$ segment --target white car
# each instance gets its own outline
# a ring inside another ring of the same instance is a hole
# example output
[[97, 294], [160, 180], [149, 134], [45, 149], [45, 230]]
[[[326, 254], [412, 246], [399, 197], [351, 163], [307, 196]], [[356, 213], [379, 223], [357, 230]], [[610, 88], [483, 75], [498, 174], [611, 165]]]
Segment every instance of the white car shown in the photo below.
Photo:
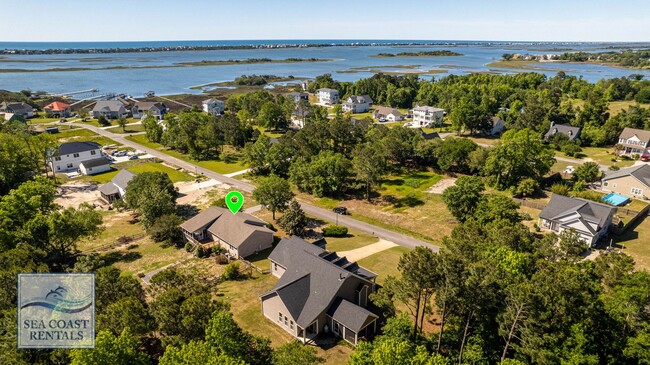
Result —
[[573, 166], [570, 165], [565, 168], [564, 173], [569, 174], [575, 173], [574, 172], [575, 170]]

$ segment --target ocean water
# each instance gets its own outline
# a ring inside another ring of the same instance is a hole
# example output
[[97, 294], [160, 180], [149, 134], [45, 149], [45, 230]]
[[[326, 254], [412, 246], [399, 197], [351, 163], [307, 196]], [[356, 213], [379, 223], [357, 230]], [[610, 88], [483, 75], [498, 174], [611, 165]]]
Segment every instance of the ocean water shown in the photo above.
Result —
[[[101, 93], [125, 93], [138, 97], [151, 89], [160, 95], [202, 92], [191, 87], [232, 80], [240, 75], [266, 74], [306, 79], [330, 72], [336, 80], [355, 81], [372, 75], [370, 69], [387, 71], [442, 70], [447, 72], [434, 75], [421, 75], [420, 78], [442, 77], [449, 74], [461, 75], [475, 72], [514, 73], [523, 71], [489, 68], [486, 64], [497, 61], [503, 53], [559, 53], [571, 50], [596, 51], [649, 47], [643, 44], [609, 43], [553, 43], [373, 40], [298, 40], [248, 41], [237, 41], [96, 42], [70, 43], [0, 43], [0, 49], [91, 49], [223, 45], [340, 44], [375, 43], [375, 46], [343, 46], [303, 48], [274, 48], [165, 52], [110, 53], [106, 54], [0, 55], [0, 69], [26, 70], [31, 71], [58, 68], [91, 68], [87, 71], [0, 72], [0, 89], [15, 90], [42, 90], [54, 93], [62, 93], [90, 89], [99, 89]], [[594, 83], [600, 79], [640, 74], [650, 77], [650, 71], [631, 70], [594, 64], [539, 63], [534, 65], [542, 70], [535, 70], [551, 77], [561, 70], [571, 75], [579, 76]], [[189, 67], [168, 67], [183, 62], [241, 59], [268, 58], [274, 59], [301, 58], [329, 59], [333, 61], [321, 62], [222, 65]], [[371, 57], [379, 53], [395, 53], [407, 51], [428, 51], [432, 50], [451, 50], [464, 55], [451, 57], [383, 58]], [[435, 42], [433, 46], [395, 46], [390, 43]], [[409, 66], [413, 69], [402, 69], [394, 66]], [[165, 68], [136, 68], [145, 66]], [[125, 67], [111, 70], [107, 67]]]

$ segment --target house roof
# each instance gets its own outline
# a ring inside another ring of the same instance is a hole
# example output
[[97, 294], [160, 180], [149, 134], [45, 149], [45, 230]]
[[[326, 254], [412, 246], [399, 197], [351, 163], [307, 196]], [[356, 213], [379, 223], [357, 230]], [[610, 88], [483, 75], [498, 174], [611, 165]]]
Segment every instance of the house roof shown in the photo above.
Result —
[[378, 114], [385, 115], [393, 114], [395, 116], [402, 116], [403, 114], [396, 109], [390, 107], [381, 106], [377, 107], [373, 113], [376, 115]]
[[348, 97], [348, 102], [347, 100], [346, 104], [357, 104], [368, 103], [372, 103], [372, 99], [367, 95], [355, 96], [357, 95], [352, 95]]
[[494, 127], [498, 124], [500, 123], [504, 123], [504, 122], [501, 118], [497, 117], [491, 117], [491, 123], [492, 127]]
[[82, 142], [70, 142], [64, 143], [59, 145], [58, 150], [58, 155], [65, 155], [101, 149], [101, 146], [95, 142], [86, 141]]
[[111, 163], [108, 159], [104, 157], [100, 157], [100, 158], [91, 159], [87, 160], [81, 162], [80, 165], [82, 165], [86, 168], [90, 168], [95, 167], [108, 165]]
[[338, 297], [328, 311], [328, 315], [332, 317], [335, 320], [356, 333], [357, 333], [373, 320], [378, 318], [378, 316], [364, 308], [354, 304], [349, 301], [342, 298]]
[[154, 107], [158, 109], [158, 110], [162, 110], [166, 109], [166, 106], [161, 102], [136, 102], [133, 107], [137, 107], [140, 110], [150, 110], [154, 108]]
[[444, 109], [431, 107], [429, 106], [418, 106], [412, 109], [415, 111], [419, 111], [434, 112], [444, 112]]
[[568, 197], [556, 194], [553, 194], [549, 203], [542, 211], [539, 215], [540, 218], [553, 221], [566, 214], [575, 212], [584, 220], [589, 222], [596, 223], [599, 228], [603, 228], [609, 216], [616, 210], [613, 207], [592, 201], [579, 198]]
[[128, 183], [137, 175], [125, 169], [123, 169], [119, 171], [117, 175], [113, 177], [112, 182], [114, 184], [124, 190], [126, 190]]
[[228, 210], [215, 206], [211, 206], [183, 223], [180, 227], [185, 230], [189, 232], [195, 232], [208, 225], [213, 223], [217, 219], [224, 213]]
[[320, 88], [322, 89], [318, 89], [317, 92], [327, 92], [329, 93], [334, 92], [338, 93], [338, 90], [329, 88]]
[[548, 138], [558, 133], [566, 135], [571, 140], [576, 139], [579, 134], [582, 128], [571, 126], [571, 125], [551, 123], [549, 130], [545, 135], [545, 138]]
[[642, 164], [644, 165], [640, 165], [627, 168], [607, 174], [602, 180], [605, 181], [619, 178], [628, 176], [632, 176], [643, 183], [648, 187], [650, 187], [650, 165]]
[[424, 139], [427, 140], [431, 140], [436, 138], [440, 138], [439, 134], [437, 132], [433, 132], [429, 133], [425, 132], [422, 128], [418, 128], [417, 131], [419, 131]]
[[69, 109], [70, 105], [59, 101], [55, 101], [42, 108], [47, 109], [54, 111], [65, 111], [68, 107]]
[[102, 101], [97, 101], [93, 109], [93, 111], [104, 111], [119, 112], [124, 106], [124, 105], [121, 101], [117, 100], [100, 100]]
[[621, 133], [619, 137], [619, 138], [626, 139], [636, 136], [639, 140], [644, 141], [647, 143], [650, 142], [650, 130], [644, 130], [632, 128], [628, 128], [626, 127]]
[[105, 195], [112, 195], [120, 193], [116, 185], [111, 181], [102, 185], [99, 187], [99, 191]]
[[0, 104], [0, 110], [6, 110], [10, 109], [15, 113], [19, 113], [32, 112], [34, 108], [30, 105], [26, 103], [22, 102], [3, 102], [1, 103]]
[[266, 227], [266, 222], [263, 221], [251, 215], [241, 212], [234, 214], [227, 213], [220, 214], [220, 215], [212, 225], [208, 229], [208, 231], [234, 247], [237, 248], [251, 236], [257, 232], [273, 233], [273, 231]]
[[216, 102], [219, 103], [225, 103], [222, 101], [217, 99], [209, 98], [211, 99], [207, 99], [202, 102], [204, 104], [208, 104]]
[[[355, 263], [351, 263], [344, 258], [338, 257], [334, 252], [328, 252], [317, 246], [294, 236], [282, 240], [268, 258], [286, 268], [285, 272], [272, 290], [260, 297], [264, 297], [274, 294], [278, 294], [298, 325], [305, 328], [319, 315], [328, 309], [335, 300], [342, 286], [354, 278], [366, 282], [368, 277], [373, 277], [377, 275], [362, 268]], [[371, 275], [366, 277], [360, 275]]]

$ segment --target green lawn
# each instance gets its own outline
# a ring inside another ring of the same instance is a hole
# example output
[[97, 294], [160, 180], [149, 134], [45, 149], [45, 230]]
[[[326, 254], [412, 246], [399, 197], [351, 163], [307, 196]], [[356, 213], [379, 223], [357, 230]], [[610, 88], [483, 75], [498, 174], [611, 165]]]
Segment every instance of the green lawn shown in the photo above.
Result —
[[635, 101], [612, 101], [614, 102], [609, 102], [608, 107], [611, 116], [614, 116], [620, 113], [621, 111], [626, 110], [631, 106], [637, 106], [641, 107], [648, 108], [650, 107], [650, 105], [646, 104], [640, 104]]
[[360, 260], [358, 264], [378, 274], [377, 282], [382, 285], [387, 275], [395, 276], [399, 276], [399, 272], [397, 268], [400, 257], [405, 253], [409, 252], [409, 249], [401, 246], [396, 246], [384, 251], [379, 252]]
[[129, 125], [126, 125], [124, 131], [120, 126], [108, 128], [106, 130], [113, 133], [122, 134], [144, 132], [145, 130], [144, 126], [141, 124], [133, 124]]
[[27, 118], [28, 124], [45, 124], [50, 123], [57, 122], [62, 118], [54, 118], [40, 117], [41, 116], [37, 117], [28, 119]]
[[279, 138], [285, 135], [284, 134], [284, 133], [272, 131], [260, 126], [255, 126], [254, 129], [256, 129], [260, 131], [261, 133], [265, 134], [271, 138]]
[[588, 161], [590, 159], [600, 164], [607, 166], [616, 165], [620, 167], [628, 167], [634, 164], [634, 160], [620, 160], [617, 162], [613, 162], [612, 160], [615, 156], [613, 148], [607, 147], [582, 147], [582, 152], [577, 155], [573, 157], [569, 156], [560, 151], [556, 151], [556, 156], [576, 159]]
[[97, 175], [85, 176], [79, 179], [83, 181], [92, 181], [101, 184], [111, 181], [114, 176], [122, 169], [127, 169], [132, 172], [137, 174], [145, 172], [162, 172], [167, 173], [170, 178], [174, 183], [182, 181], [191, 181], [195, 178], [186, 173], [147, 159], [141, 160], [133, 160], [112, 165], [113, 169], [114, 170]]
[[339, 238], [335, 237], [326, 237], [327, 244], [326, 247], [327, 250], [333, 252], [347, 251], [352, 250], [366, 246], [377, 242], [378, 238], [364, 233], [353, 230], [349, 230], [348, 237], [343, 237]]
[[102, 255], [103, 259], [127, 274], [136, 274], [149, 272], [178, 261], [192, 258], [191, 254], [182, 249], [172, 246], [164, 248], [162, 244], [154, 242], [151, 238], [147, 237], [143, 239], [135, 242], [130, 245], [112, 251]]
[[99, 211], [102, 214], [104, 230], [96, 237], [81, 241], [78, 245], [78, 250], [85, 251], [98, 247], [109, 244], [113, 242], [122, 236], [131, 236], [143, 233], [144, 229], [140, 223], [132, 222], [132, 215], [128, 212], [118, 212], [114, 210], [110, 211]]
[[628, 229], [623, 235], [617, 236], [613, 236], [614, 243], [624, 246], [623, 251], [634, 258], [637, 268], [650, 271], [650, 218], [646, 217], [645, 218]]
[[147, 147], [159, 150], [173, 157], [195, 164], [218, 173], [227, 174], [246, 169], [246, 165], [241, 160], [241, 155], [236, 153], [227, 155], [227, 161], [221, 160], [197, 161], [191, 159], [188, 155], [180, 153], [176, 151], [168, 149], [164, 146], [157, 143], [148, 142], [146, 135], [135, 135], [124, 137], [134, 142], [147, 146]]
[[122, 145], [117, 142], [111, 139], [97, 134], [87, 129], [82, 128], [68, 129], [63, 129], [59, 128], [60, 132], [54, 135], [59, 142], [80, 141], [89, 141], [96, 142], [103, 146], [110, 145]]

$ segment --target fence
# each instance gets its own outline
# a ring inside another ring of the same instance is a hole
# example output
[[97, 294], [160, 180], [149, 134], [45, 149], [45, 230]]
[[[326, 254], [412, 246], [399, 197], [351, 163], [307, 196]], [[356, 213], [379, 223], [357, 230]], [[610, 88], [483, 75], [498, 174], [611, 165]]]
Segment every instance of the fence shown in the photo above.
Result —
[[248, 261], [243, 259], [239, 259], [246, 267], [247, 268], [251, 270], [254, 270], [261, 274], [265, 274], [270, 273], [270, 269], [266, 269], [266, 270], [260, 268]]
[[121, 236], [116, 240], [106, 244], [84, 251], [84, 253], [103, 252], [122, 246], [126, 245], [139, 240], [145, 237], [145, 233], [140, 233], [142, 234], [138, 234], [130, 236]]
[[523, 199], [512, 198], [512, 200], [519, 204], [523, 206], [530, 207], [535, 209], [542, 210], [544, 209], [545, 205], [537, 203]]

